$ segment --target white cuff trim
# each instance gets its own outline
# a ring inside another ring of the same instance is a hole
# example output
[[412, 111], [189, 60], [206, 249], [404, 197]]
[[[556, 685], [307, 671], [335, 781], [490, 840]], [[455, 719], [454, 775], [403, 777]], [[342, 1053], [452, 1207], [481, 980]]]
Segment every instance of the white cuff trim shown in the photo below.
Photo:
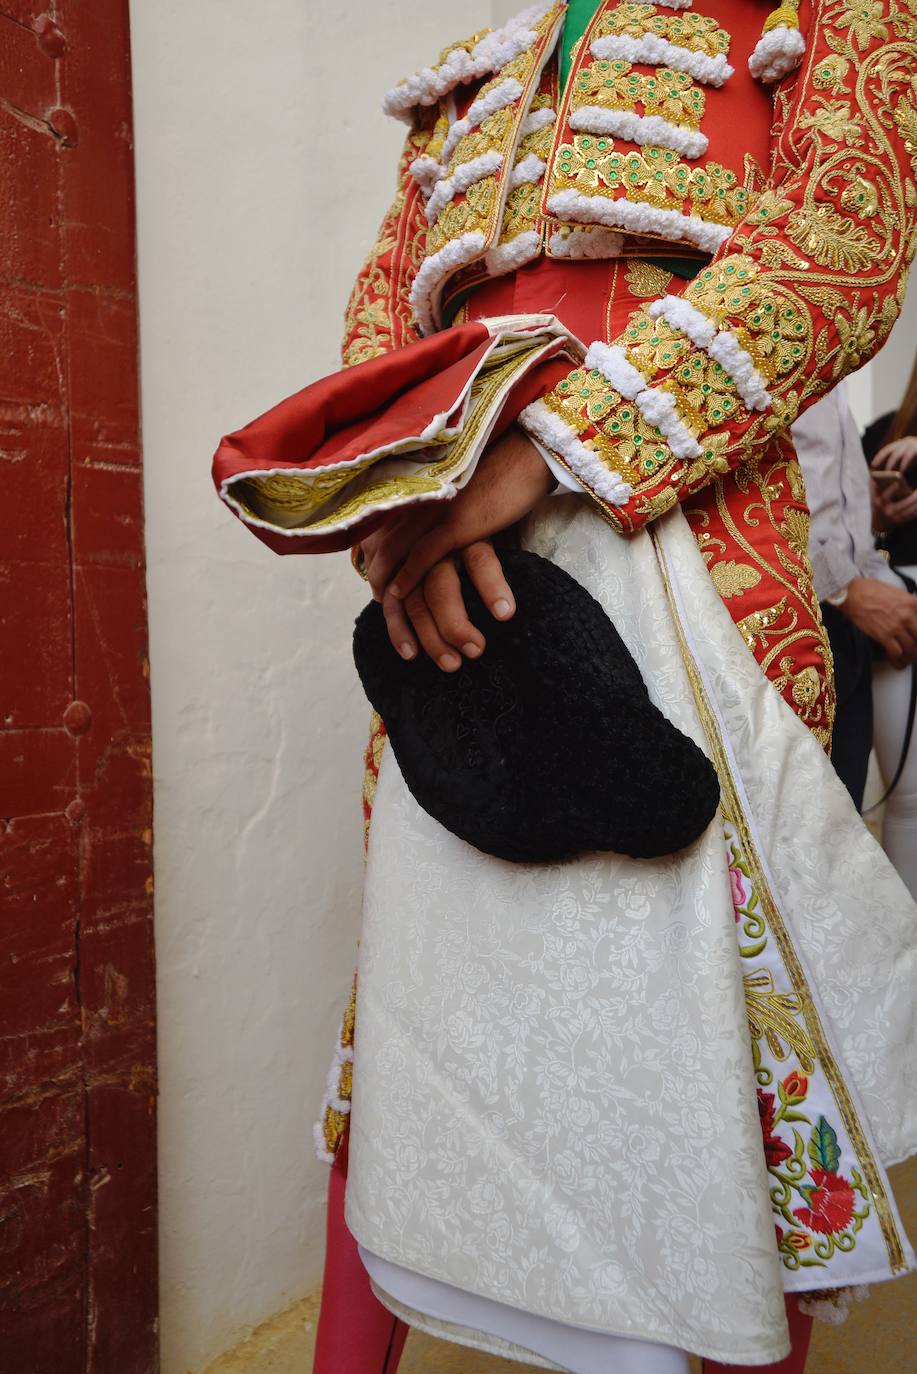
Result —
[[637, 202], [600, 196], [586, 196], [573, 188], [552, 194], [547, 204], [548, 210], [562, 219], [590, 223], [599, 223], [624, 229], [630, 232], [686, 241], [713, 254], [731, 234], [731, 229], [696, 216], [687, 216], [678, 211], [662, 209]]
[[624, 60], [634, 63], [662, 66], [686, 72], [703, 84], [719, 87], [733, 74], [734, 68], [729, 64], [725, 55], [720, 53], [713, 56], [675, 44], [648, 32], [637, 39], [628, 35], [607, 35], [594, 40], [591, 45], [591, 52], [598, 59]]
[[461, 138], [470, 133], [488, 117], [516, 101], [523, 94], [523, 87], [516, 78], [507, 78], [492, 89], [478, 96], [472, 103], [464, 117], [451, 125], [441, 152], [441, 163], [445, 172], [454, 150]]
[[611, 505], [624, 506], [632, 495], [632, 487], [624, 481], [619, 473], [607, 469], [590, 449], [581, 442], [571, 427], [539, 400], [532, 403], [520, 412], [519, 420], [525, 429], [565, 460], [575, 475], [601, 499]]
[[675, 10], [680, 10], [690, 8], [694, 0], [654, 0], [658, 5]]
[[443, 175], [443, 170], [439, 161], [427, 154], [422, 154], [411, 163], [409, 170], [415, 181], [419, 186], [424, 194], [429, 197], [436, 182]]
[[515, 188], [521, 185], [536, 184], [541, 181], [546, 169], [545, 161], [534, 154], [528, 154], [515, 165], [510, 175], [509, 182], [510, 188]]
[[611, 135], [642, 146], [651, 145], [671, 149], [688, 158], [698, 158], [707, 150], [709, 139], [702, 133], [674, 123], [657, 115], [640, 116], [628, 111], [616, 111], [597, 106], [582, 106], [570, 116], [570, 127], [578, 131], [602, 135]]
[[612, 259], [620, 256], [624, 241], [623, 235], [615, 231], [600, 226], [573, 230], [565, 232], [557, 231], [552, 234], [549, 243], [550, 254], [556, 258], [585, 259]]
[[490, 276], [497, 276], [515, 270], [539, 255], [541, 247], [541, 234], [534, 229], [522, 233], [507, 242], [494, 247], [485, 255], [485, 264]]
[[437, 252], [425, 259], [417, 273], [410, 291], [409, 300], [414, 311], [422, 334], [427, 335], [435, 331], [437, 324], [438, 291], [443, 281], [450, 275], [482, 255], [486, 242], [484, 234], [474, 230], [448, 242]]
[[731, 331], [721, 329], [707, 350], [710, 357], [719, 364], [731, 378], [748, 410], [760, 411], [769, 408], [772, 400], [764, 379], [755, 367], [751, 357]]
[[459, 165], [453, 175], [437, 181], [432, 194], [425, 208], [425, 214], [429, 224], [433, 225], [446, 205], [458, 194], [465, 192], [474, 184], [496, 173], [503, 164], [503, 155], [496, 151], [488, 151]]
[[704, 452], [692, 434], [678, 416], [675, 399], [670, 393], [654, 388], [648, 388], [637, 395], [635, 401], [644, 419], [648, 424], [656, 427], [665, 438], [669, 448], [675, 457], [682, 460], [699, 458]]
[[774, 83], [798, 67], [805, 52], [805, 40], [799, 30], [780, 25], [762, 35], [748, 59], [748, 68], [753, 77], [767, 84]]
[[585, 368], [600, 370], [610, 384], [627, 400], [636, 400], [637, 396], [648, 387], [648, 383], [641, 372], [628, 361], [623, 349], [617, 345], [609, 345], [600, 341], [594, 341], [587, 352], [585, 359]]
[[675, 458], [688, 459], [700, 457], [703, 451], [689, 430], [678, 416], [675, 399], [670, 393], [650, 387], [642, 373], [630, 363], [621, 347], [597, 341], [592, 343], [586, 355], [585, 367], [598, 369], [614, 389], [620, 392], [625, 399], [634, 401], [645, 421], [660, 430]]
[[667, 295], [649, 304], [647, 312], [651, 319], [663, 318], [675, 329], [684, 334], [698, 347], [706, 350], [716, 336], [717, 326], [703, 313], [682, 297]]
[[382, 106], [385, 113], [410, 121], [410, 111], [417, 105], [431, 105], [457, 87], [498, 71], [537, 43], [538, 33], [533, 27], [553, 8], [555, 0], [540, 0], [501, 27], [484, 35], [469, 53], [465, 48], [453, 48], [437, 68], [428, 67], [402, 81], [384, 96]]
[[747, 409], [760, 411], [769, 407], [772, 402], [765, 380], [755, 366], [752, 358], [731, 330], [718, 328], [709, 318], [684, 298], [668, 295], [649, 305], [647, 313], [654, 319], [662, 317], [675, 329], [680, 331], [718, 363], [731, 378]]
[[530, 112], [521, 123], [520, 130], [520, 137], [523, 138], [553, 124], [556, 119], [556, 112], [548, 108], [543, 108]]

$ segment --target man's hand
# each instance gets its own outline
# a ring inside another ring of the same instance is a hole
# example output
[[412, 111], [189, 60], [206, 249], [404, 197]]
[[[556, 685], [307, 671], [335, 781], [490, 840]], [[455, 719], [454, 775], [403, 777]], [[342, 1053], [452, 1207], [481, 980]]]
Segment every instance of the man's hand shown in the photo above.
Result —
[[455, 672], [461, 665], [462, 657], [478, 658], [487, 645], [484, 635], [469, 619], [462, 595], [458, 566], [460, 559], [485, 604], [497, 620], [508, 620], [515, 612], [515, 602], [497, 554], [489, 541], [477, 541], [461, 551], [458, 557], [449, 556], [436, 563], [419, 584], [401, 602], [387, 593], [383, 599], [383, 609], [391, 642], [402, 657], [409, 659], [416, 655], [418, 639], [424, 651], [446, 672]]
[[494, 617], [502, 621], [514, 615], [515, 605], [497, 555], [486, 539], [525, 517], [552, 488], [554, 479], [541, 456], [519, 428], [513, 427], [485, 453], [468, 485], [448, 505], [422, 506], [363, 541], [364, 562], [375, 599], [381, 600], [391, 642], [404, 659], [414, 658], [420, 644], [445, 672], [459, 669], [462, 654], [473, 659], [483, 652], [486, 642], [483, 633], [469, 621], [461, 594], [455, 555], [460, 555], [475, 586]]
[[897, 588], [875, 578], [856, 577], [849, 584], [847, 597], [839, 609], [868, 636], [882, 645], [892, 666], [901, 669], [917, 660], [917, 598], [902, 588]]

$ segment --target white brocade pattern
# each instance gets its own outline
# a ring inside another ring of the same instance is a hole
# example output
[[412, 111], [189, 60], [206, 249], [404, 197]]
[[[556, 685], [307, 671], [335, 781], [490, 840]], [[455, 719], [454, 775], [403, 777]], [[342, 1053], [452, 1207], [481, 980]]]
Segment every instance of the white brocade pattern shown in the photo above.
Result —
[[[438, 826], [410, 798], [390, 749], [382, 762], [370, 839], [360, 977], [347, 1220], [361, 1244], [394, 1263], [526, 1311], [603, 1331], [664, 1342], [720, 1360], [765, 1364], [787, 1352], [781, 1273], [763, 1155], [731, 892], [720, 820], [689, 851], [652, 864], [605, 853], [554, 866], [516, 866], [480, 854]], [[759, 672], [711, 584], [683, 518], [676, 510], [658, 530], [671, 578], [683, 601], [682, 627], [695, 632], [711, 694], [722, 713], [767, 859], [779, 867], [781, 910], [819, 973], [822, 998], [860, 1089], [886, 1159], [913, 1149], [913, 1050], [907, 979], [913, 981], [915, 909], [863, 828], [820, 749]], [[602, 602], [640, 666], [653, 698], [675, 724], [707, 747], [651, 534], [621, 541], [579, 497], [547, 501], [532, 524], [527, 545], [565, 567]], [[825, 1271], [805, 1271], [821, 1287]]]

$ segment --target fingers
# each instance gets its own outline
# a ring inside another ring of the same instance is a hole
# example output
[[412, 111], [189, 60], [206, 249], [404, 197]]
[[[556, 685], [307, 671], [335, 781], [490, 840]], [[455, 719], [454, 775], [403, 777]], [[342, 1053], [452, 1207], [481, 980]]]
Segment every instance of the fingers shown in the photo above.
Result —
[[877, 467], [894, 468], [902, 470], [911, 467], [917, 457], [917, 437], [908, 435], [885, 445], [874, 458], [872, 466]]
[[400, 568], [396, 577], [389, 587], [390, 594], [401, 599], [408, 598], [435, 565], [458, 547], [453, 520], [445, 520], [416, 542]]
[[469, 658], [477, 658], [483, 652], [486, 642], [482, 633], [469, 620], [462, 595], [459, 573], [451, 560], [445, 560], [434, 567], [425, 579], [423, 591], [427, 608], [432, 616], [440, 637]]
[[461, 665], [461, 656], [442, 636], [426, 602], [423, 589], [417, 588], [404, 600], [404, 608], [424, 651], [446, 672], [455, 672]]
[[443, 516], [438, 503], [429, 503], [421, 508], [413, 508], [400, 518], [389, 523], [362, 541], [365, 572], [375, 600], [382, 601], [386, 587], [403, 563], [414, 544]]
[[893, 628], [889, 628], [884, 639], [884, 645], [889, 660], [895, 668], [900, 669], [917, 660], [917, 610], [909, 604], [905, 609], [905, 613], [899, 617]]
[[511, 618], [516, 608], [514, 597], [504, 575], [499, 558], [491, 544], [481, 541], [473, 544], [463, 551], [463, 561], [471, 579], [486, 606], [497, 620], [504, 621]]
[[893, 668], [900, 670], [907, 666], [909, 660], [900, 642], [893, 636], [889, 636], [886, 641], [885, 646], [887, 657]]
[[[387, 591], [381, 602], [390, 640], [397, 652], [407, 660], [414, 658], [420, 646], [445, 672], [454, 672], [461, 666], [462, 656], [472, 659], [479, 657], [486, 647], [485, 635], [469, 619], [462, 594], [459, 572], [450, 558], [435, 564], [424, 580], [402, 601]], [[489, 544], [481, 542], [465, 550], [464, 559], [470, 576], [485, 603], [497, 619], [506, 620], [515, 613], [515, 602], [496, 553]]]
[[887, 446], [874, 457], [870, 466], [874, 470], [892, 472], [900, 470], [900, 456], [894, 446]]
[[410, 660], [416, 657], [418, 649], [417, 641], [408, 620], [403, 603], [386, 593], [382, 600], [382, 608], [390, 641], [395, 649], [403, 659]]
[[900, 500], [887, 499], [883, 506], [883, 514], [894, 524], [908, 523], [917, 516], [917, 492], [911, 492]]

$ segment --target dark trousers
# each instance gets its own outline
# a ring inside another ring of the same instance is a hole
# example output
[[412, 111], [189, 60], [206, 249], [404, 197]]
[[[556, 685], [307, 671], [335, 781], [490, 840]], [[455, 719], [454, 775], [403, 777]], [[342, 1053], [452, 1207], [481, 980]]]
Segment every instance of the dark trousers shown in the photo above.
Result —
[[837, 706], [831, 756], [832, 764], [860, 812], [862, 808], [872, 738], [873, 718], [872, 689], [872, 642], [835, 607], [822, 602], [821, 608], [834, 659]]

